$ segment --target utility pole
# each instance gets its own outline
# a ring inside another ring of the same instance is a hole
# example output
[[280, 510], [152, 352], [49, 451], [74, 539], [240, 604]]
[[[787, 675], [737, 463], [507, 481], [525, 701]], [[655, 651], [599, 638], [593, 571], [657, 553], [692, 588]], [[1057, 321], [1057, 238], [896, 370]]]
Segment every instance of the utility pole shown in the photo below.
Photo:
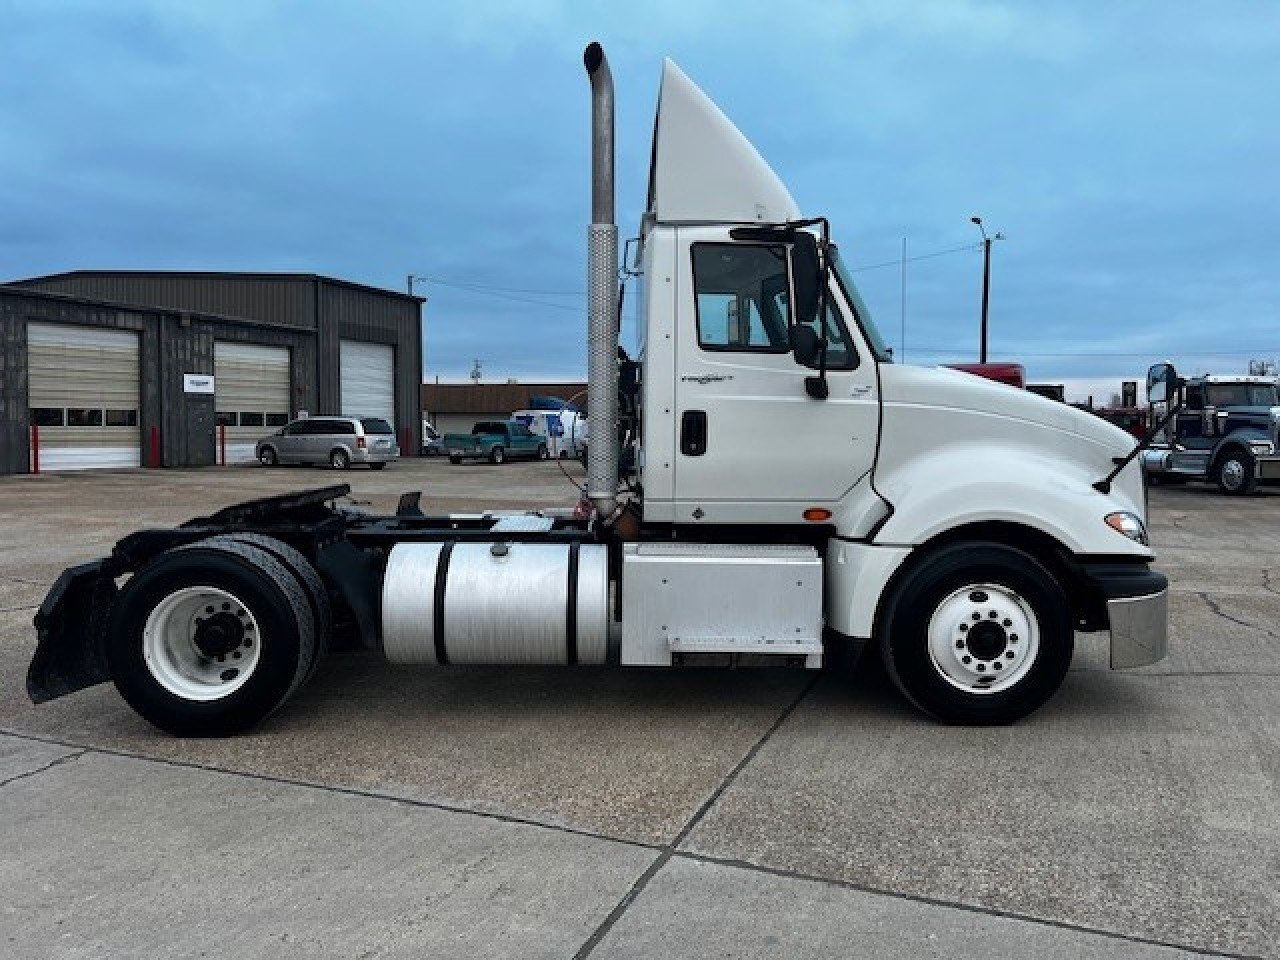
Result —
[[977, 226], [981, 232], [982, 236], [984, 259], [981, 310], [980, 343], [980, 363], [986, 363], [988, 356], [988, 325], [991, 247], [994, 240], [1004, 239], [1003, 234], [997, 233], [993, 236], [987, 236], [981, 217], [975, 215], [970, 218], [971, 222]]
[[897, 362], [905, 362], [905, 341], [907, 262], [907, 238], [903, 236], [901, 250], [900, 275], [900, 355]]

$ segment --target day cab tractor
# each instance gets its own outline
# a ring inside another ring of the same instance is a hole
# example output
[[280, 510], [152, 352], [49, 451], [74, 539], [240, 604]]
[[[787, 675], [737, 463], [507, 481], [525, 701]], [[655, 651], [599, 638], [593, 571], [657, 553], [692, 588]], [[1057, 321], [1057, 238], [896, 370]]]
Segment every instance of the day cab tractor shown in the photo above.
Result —
[[394, 515], [371, 515], [337, 504], [348, 488], [339, 486], [240, 504], [170, 529], [143, 530], [122, 539], [109, 556], [70, 568], [58, 580], [35, 617], [40, 640], [27, 678], [32, 699], [42, 701], [109, 679], [146, 720], [178, 735], [223, 735], [250, 728], [283, 704], [310, 676], [332, 641], [354, 642], [398, 664], [775, 665], [817, 670], [838, 648], [871, 646], [902, 693], [925, 713], [946, 723], [991, 724], [1014, 722], [1049, 701], [1067, 674], [1075, 631], [1109, 631], [1112, 668], [1157, 662], [1167, 650], [1167, 580], [1151, 569], [1142, 474], [1133, 437], [1091, 415], [967, 373], [894, 364], [823, 216], [804, 215], [778, 176], [711, 100], [670, 61], [662, 69], [646, 208], [628, 274], [639, 276], [639, 349], [634, 359], [618, 353], [619, 233], [614, 221], [614, 86], [604, 51], [592, 43], [583, 57], [592, 88], [592, 221], [588, 229], [588, 421], [590, 444], [584, 498], [575, 509], [427, 517], [408, 493]]
[[1174, 483], [1198, 479], [1216, 483], [1220, 491], [1233, 496], [1253, 493], [1259, 483], [1280, 480], [1280, 401], [1275, 378], [1249, 375], [1205, 375], [1179, 381], [1170, 397], [1150, 401], [1153, 419], [1168, 419], [1153, 446], [1141, 454], [1148, 477], [1154, 482]]

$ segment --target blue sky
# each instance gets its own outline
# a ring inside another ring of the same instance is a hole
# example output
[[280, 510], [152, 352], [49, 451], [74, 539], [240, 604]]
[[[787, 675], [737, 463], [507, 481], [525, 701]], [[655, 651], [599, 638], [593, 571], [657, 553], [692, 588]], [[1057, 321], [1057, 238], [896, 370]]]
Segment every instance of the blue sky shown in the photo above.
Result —
[[[1250, 356], [1280, 359], [1280, 3], [1039, 3], [932, 0], [916, 3], [543, 3], [79, 2], [0, 2], [7, 35], [0, 88], [0, 273], [12, 278], [75, 268], [303, 270], [403, 289], [407, 273], [427, 276], [427, 377], [461, 378], [480, 357], [488, 379], [575, 376], [585, 367], [581, 312], [588, 197], [588, 95], [579, 55], [589, 39], [605, 42], [619, 88], [619, 216], [624, 234], [634, 233], [641, 210], [659, 63], [670, 55], [723, 107], [778, 171], [807, 213], [830, 216], [847, 261], [864, 267], [898, 260], [904, 236], [910, 256], [966, 248], [908, 263], [905, 350], [909, 363], [975, 358], [982, 263], [971, 213], [1008, 236], [994, 248], [991, 316], [993, 356], [1023, 360], [1033, 379], [1138, 376], [1151, 360], [1171, 357], [1189, 369], [1241, 370]], [[858, 273], [865, 297], [891, 343], [900, 345], [901, 277], [896, 263]]]

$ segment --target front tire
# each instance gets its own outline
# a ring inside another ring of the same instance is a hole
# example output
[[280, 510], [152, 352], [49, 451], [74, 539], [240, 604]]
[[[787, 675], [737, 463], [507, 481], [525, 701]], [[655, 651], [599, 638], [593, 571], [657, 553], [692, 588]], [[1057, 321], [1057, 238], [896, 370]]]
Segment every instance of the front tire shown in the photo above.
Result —
[[449, 458], [449, 462], [454, 465], [461, 464], [462, 460], [461, 456], [452, 456], [452, 454]]
[[124, 699], [150, 723], [176, 736], [226, 736], [251, 728], [279, 707], [309, 676], [317, 655], [315, 619], [305, 589], [283, 564], [259, 546], [220, 538], [161, 553], [128, 581], [113, 609], [105, 645], [111, 677]]
[[546, 445], [539, 445], [537, 452], [537, 458], [544, 461], [549, 460], [550, 456], [548, 449]]
[[350, 464], [350, 458], [346, 451], [341, 449], [336, 449], [331, 452], [329, 460], [332, 468], [336, 470], [347, 470]]
[[1214, 479], [1220, 491], [1225, 494], [1234, 496], [1249, 495], [1255, 491], [1257, 484], [1255, 474], [1253, 457], [1244, 451], [1234, 450], [1223, 455], [1218, 461], [1214, 471]]
[[961, 543], [939, 549], [916, 564], [896, 586], [883, 612], [879, 632], [881, 653], [890, 676], [903, 695], [925, 713], [945, 723], [984, 725], [1011, 723], [1031, 713], [1048, 701], [1061, 685], [1071, 661], [1074, 641], [1073, 618], [1061, 587], [1036, 559], [1020, 550], [994, 543]]
[[499, 446], [495, 446], [490, 452], [488, 458], [492, 464], [501, 464], [505, 462], [506, 456], [503, 447]]
[[369, 464], [370, 469], [376, 471], [384, 469], [387, 465], [386, 462], [373, 462]]
[[278, 456], [273, 448], [267, 447], [260, 450], [258, 458], [260, 463], [264, 466], [269, 467], [275, 467], [278, 463]]

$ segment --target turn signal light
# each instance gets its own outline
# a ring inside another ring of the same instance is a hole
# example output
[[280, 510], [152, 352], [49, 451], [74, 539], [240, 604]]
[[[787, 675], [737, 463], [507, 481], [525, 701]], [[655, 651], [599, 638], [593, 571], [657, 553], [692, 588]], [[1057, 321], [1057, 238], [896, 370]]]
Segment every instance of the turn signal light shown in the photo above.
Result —
[[825, 508], [815, 507], [811, 507], [804, 510], [802, 515], [807, 522], [822, 523], [830, 520], [832, 516], [832, 511]]

